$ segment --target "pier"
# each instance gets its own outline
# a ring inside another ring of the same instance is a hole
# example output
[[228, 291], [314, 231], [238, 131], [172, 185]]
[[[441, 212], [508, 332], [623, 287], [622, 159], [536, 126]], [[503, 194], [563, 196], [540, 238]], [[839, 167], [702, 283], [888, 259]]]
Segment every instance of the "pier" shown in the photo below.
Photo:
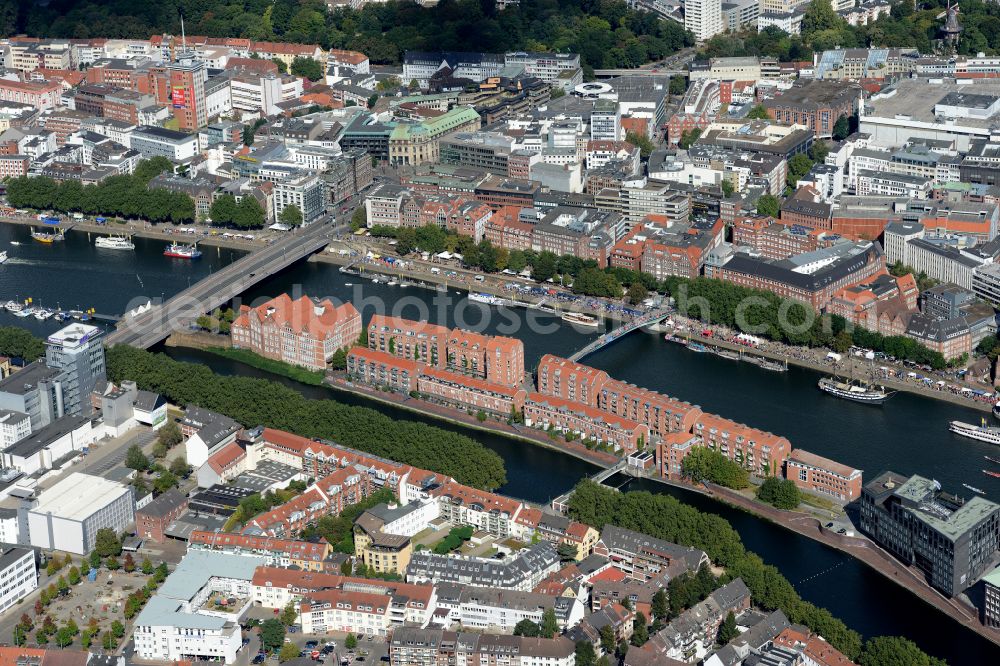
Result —
[[107, 336], [106, 345], [124, 344], [141, 348], [148, 348], [162, 341], [174, 331], [186, 329], [200, 316], [226, 304], [248, 289], [325, 247], [331, 239], [333, 226], [317, 222], [293, 233], [279, 241], [245, 256], [167, 300], [138, 315], [125, 317], [118, 323], [118, 329]]
[[660, 309], [630, 321], [618, 328], [608, 332], [570, 356], [569, 360], [578, 362], [585, 357], [624, 337], [639, 328], [658, 323], [668, 317], [669, 313], [666, 309]]

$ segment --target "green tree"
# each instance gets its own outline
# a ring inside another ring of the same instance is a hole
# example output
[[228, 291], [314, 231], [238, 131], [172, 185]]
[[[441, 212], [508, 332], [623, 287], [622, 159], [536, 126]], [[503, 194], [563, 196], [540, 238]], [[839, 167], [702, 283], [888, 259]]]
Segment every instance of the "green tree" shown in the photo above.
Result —
[[563, 562], [577, 560], [578, 552], [578, 546], [575, 544], [567, 542], [563, 542], [557, 545], [557, 552]]
[[616, 643], [614, 632], [610, 624], [606, 624], [600, 628], [599, 632], [601, 648], [607, 654], [611, 654], [615, 651]]
[[731, 460], [725, 455], [705, 447], [699, 447], [691, 451], [682, 462], [682, 475], [696, 482], [707, 481], [731, 488], [739, 489], [749, 486], [748, 472], [738, 462]]
[[763, 483], [756, 491], [757, 498], [780, 509], [787, 510], [795, 509], [801, 501], [800, 491], [793, 481], [772, 476], [765, 479]]
[[288, 67], [284, 60], [275, 57], [270, 59], [277, 67], [279, 72], [283, 74], [288, 74]]
[[829, 146], [825, 140], [816, 140], [810, 147], [808, 153], [810, 158], [816, 163], [823, 163], [829, 153]]
[[597, 659], [593, 644], [588, 640], [580, 640], [575, 645], [575, 666], [596, 666]]
[[55, 636], [57, 645], [62, 648], [69, 646], [74, 641], [74, 635], [68, 626], [63, 626], [58, 629]]
[[162, 493], [179, 485], [179, 480], [170, 470], [165, 470], [159, 474], [153, 483], [154, 490], [158, 493]]
[[283, 645], [285, 636], [285, 625], [278, 619], [274, 618], [270, 618], [261, 623], [260, 630], [260, 638], [262, 646], [269, 651], [275, 651]]
[[282, 611], [280, 617], [281, 622], [286, 626], [290, 626], [294, 624], [298, 618], [298, 611], [294, 602], [290, 602]]
[[761, 104], [756, 104], [748, 113], [746, 118], [750, 119], [769, 120], [770, 117], [766, 108]]
[[25, 329], [11, 326], [0, 326], [0, 355], [12, 358], [21, 358], [29, 362], [33, 361], [44, 355], [44, 343]]
[[148, 458], [139, 446], [133, 444], [127, 449], [125, 460], [125, 466], [140, 472], [149, 469], [150, 463]]
[[545, 638], [552, 638], [559, 633], [559, 628], [557, 619], [554, 611], [552, 608], [548, 608], [543, 612], [542, 621], [539, 627], [539, 636]]
[[111, 625], [111, 632], [115, 638], [120, 638], [124, 637], [125, 633], [125, 627], [123, 623], [118, 620], [114, 620]]
[[140, 566], [141, 571], [145, 575], [151, 575], [155, 571], [151, 561], [147, 555], [143, 560]]
[[740, 635], [733, 612], [729, 611], [719, 629], [717, 639], [719, 645], [726, 645], [735, 638]]
[[282, 210], [279, 216], [280, 223], [290, 226], [297, 226], [303, 224], [303, 217], [301, 209], [294, 205], [286, 205]]
[[346, 649], [351, 650], [355, 649], [357, 646], [357, 640], [356, 636], [352, 633], [348, 633], [345, 639], [344, 645]]
[[700, 137], [702, 133], [702, 128], [694, 128], [689, 130], [685, 130], [682, 134], [678, 142], [678, 146], [682, 149], [686, 150], [696, 143], [696, 142]]
[[292, 61], [291, 72], [293, 75], [303, 77], [313, 81], [317, 81], [323, 78], [324, 75], [322, 65], [317, 61], [311, 58], [297, 57]]
[[286, 662], [298, 658], [300, 650], [294, 643], [286, 643], [281, 646], [278, 657], [280, 662]]
[[233, 224], [237, 215], [238, 205], [235, 198], [229, 194], [224, 194], [215, 199], [210, 208], [209, 214], [213, 225], [220, 226], [228, 226]]
[[833, 9], [832, 4], [823, 0], [811, 0], [805, 11], [802, 20], [801, 33], [807, 40], [817, 32], [839, 29], [845, 23], [843, 19], [837, 15]]
[[72, 585], [77, 585], [81, 580], [81, 575], [80, 571], [76, 566], [72, 566], [68, 573], [68, 582]]
[[177, 477], [186, 477], [191, 473], [191, 468], [187, 463], [184, 456], [182, 455], [174, 458], [171, 462], [169, 469], [170, 472]]
[[110, 556], [105, 559], [105, 567], [112, 571], [116, 571], [121, 568], [121, 565], [115, 556]]
[[373, 94], [367, 98], [366, 104], [368, 109], [373, 109], [379, 98], [378, 94]]
[[847, 116], [841, 113], [837, 120], [832, 131], [832, 135], [835, 140], [841, 141], [847, 138], [850, 134], [850, 122]]
[[115, 649], [117, 645], [117, 642], [113, 636], [110, 631], [105, 631], [102, 635], [102, 645], [105, 650], [110, 651]]
[[787, 167], [787, 182], [790, 187], [796, 187], [797, 181], [806, 176], [814, 164], [807, 154], [798, 153], [788, 160]]
[[724, 197], [728, 197], [732, 196], [735, 192], [735, 187], [732, 182], [732, 181], [725, 177], [721, 182], [720, 186], [722, 190]]
[[649, 292], [647, 288], [640, 282], [635, 282], [630, 285], [626, 294], [626, 297], [631, 305], [638, 305], [648, 298]]
[[758, 215], [776, 218], [780, 216], [780, 202], [774, 195], [766, 194], [758, 198], [757, 203], [756, 211]]
[[893, 637], [879, 636], [865, 642], [859, 660], [860, 666], [944, 666], [944, 662], [925, 654], [914, 642], [902, 637]]
[[653, 595], [651, 602], [651, 608], [654, 618], [662, 622], [666, 618], [668, 613], [667, 596], [665, 590], [661, 588]]
[[669, 93], [672, 95], [683, 95], [686, 91], [688, 82], [686, 78], [682, 76], [675, 76], [670, 79], [669, 88]]
[[539, 637], [539, 625], [528, 619], [523, 619], [515, 625], [513, 633], [515, 636], [534, 637]]
[[352, 231], [357, 231], [367, 226], [367, 212], [365, 206], [359, 206], [353, 213], [351, 219], [351, 227]]
[[117, 533], [112, 528], [100, 528], [95, 535], [95, 551], [97, 558], [97, 563], [94, 562], [95, 559], [93, 553], [91, 556], [91, 564], [95, 567], [99, 566], [101, 558], [111, 556], [119, 555], [122, 551], [122, 545]]
[[647, 160], [651, 153], [654, 149], [654, 145], [648, 137], [632, 131], [626, 133], [626, 141], [640, 149], [640, 157]]
[[259, 228], [264, 226], [266, 219], [266, 214], [262, 206], [255, 197], [249, 194], [244, 194], [237, 205], [235, 213], [232, 222], [235, 227], [243, 229]]
[[184, 438], [179, 425], [173, 421], [169, 421], [160, 428], [157, 432], [157, 442], [162, 444], [168, 449], [172, 448], [182, 442]]
[[641, 612], [636, 612], [634, 620], [634, 625], [633, 634], [631, 638], [632, 646], [641, 647], [649, 640], [648, 621], [645, 615]]

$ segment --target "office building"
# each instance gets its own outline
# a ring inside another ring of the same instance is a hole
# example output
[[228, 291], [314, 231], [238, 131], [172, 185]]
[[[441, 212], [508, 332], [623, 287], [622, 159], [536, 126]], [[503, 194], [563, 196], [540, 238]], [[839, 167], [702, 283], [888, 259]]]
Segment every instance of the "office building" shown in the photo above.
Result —
[[49, 368], [41, 361], [35, 361], [0, 381], [0, 408], [28, 414], [32, 430], [40, 429], [63, 415], [62, 389], [58, 381], [61, 371]]
[[312, 175], [302, 175], [285, 180], [281, 180], [275, 183], [273, 197], [274, 216], [278, 221], [282, 212], [287, 206], [296, 206], [300, 212], [302, 217], [302, 224], [311, 224], [323, 214], [325, 197], [323, 182], [319, 177]]
[[959, 594], [976, 581], [993, 563], [993, 557], [1000, 543], [1000, 505], [979, 496], [966, 500], [945, 492], [936, 481], [915, 475], [908, 478], [891, 472], [884, 472], [864, 486], [861, 497], [859, 528], [908, 566], [914, 566], [925, 573], [930, 585], [949, 597]]
[[49, 336], [46, 340], [46, 365], [50, 368], [60, 370], [59, 382], [61, 386], [62, 412], [66, 414], [86, 414], [93, 411], [89, 398], [98, 382], [103, 381], [106, 377], [104, 348], [101, 340], [102, 330], [98, 327], [74, 323]]
[[30, 417], [25, 413], [7, 409], [0, 409], [0, 450], [4, 450], [8, 447], [27, 436], [31, 433], [31, 426]]
[[833, 498], [844, 503], [855, 500], [860, 496], [862, 488], [862, 471], [800, 449], [794, 449], [785, 463], [785, 476], [801, 489], [810, 491]]
[[98, 530], [107, 527], [120, 534], [134, 520], [135, 500], [130, 487], [117, 482], [107, 480], [100, 477], [74, 472], [38, 495], [36, 499], [26, 500], [24, 508], [27, 530], [27, 543], [34, 547], [61, 551], [81, 555], [91, 552], [94, 547]]
[[143, 158], [148, 158], [160, 156], [179, 162], [193, 158], [199, 153], [199, 143], [197, 134], [190, 134], [148, 125], [139, 127], [132, 132], [129, 138], [129, 147], [140, 153]]
[[36, 566], [36, 552], [31, 549], [0, 544], [0, 613], [3, 613], [37, 588], [38, 584], [38, 578]]
[[195, 131], [208, 123], [205, 86], [207, 79], [207, 69], [204, 61], [193, 57], [193, 53], [189, 52], [181, 55], [180, 59], [167, 65], [167, 72], [171, 107], [180, 129], [190, 132]]

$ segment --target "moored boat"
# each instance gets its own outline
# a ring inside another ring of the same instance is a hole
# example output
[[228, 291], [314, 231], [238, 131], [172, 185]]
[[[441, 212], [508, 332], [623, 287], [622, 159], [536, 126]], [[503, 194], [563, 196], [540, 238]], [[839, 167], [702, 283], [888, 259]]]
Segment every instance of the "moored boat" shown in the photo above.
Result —
[[599, 327], [599, 320], [596, 318], [582, 313], [574, 312], [566, 312], [561, 315], [562, 320], [575, 325], [587, 327]]
[[64, 237], [62, 233], [33, 232], [31, 234], [32, 239], [45, 244], [50, 244], [64, 240]]
[[978, 426], [958, 421], [951, 421], [949, 424], [949, 430], [961, 436], [993, 444], [1000, 445], [1000, 427], [994, 427]]
[[707, 347], [700, 343], [696, 342], [691, 342], [686, 346], [692, 351], [701, 353], [709, 351]]
[[880, 405], [893, 394], [882, 387], [870, 385], [865, 385], [840, 381], [833, 377], [824, 377], [819, 380], [818, 387], [823, 391], [836, 397], [865, 404]]
[[508, 304], [508, 301], [495, 295], [481, 292], [471, 292], [468, 297], [470, 301], [487, 304], [488, 305], [498, 306]]
[[984, 474], [994, 478], [1000, 478], [1000, 472], [995, 472], [987, 470], [982, 470]]
[[176, 243], [173, 243], [167, 246], [163, 254], [168, 257], [188, 259], [196, 259], [201, 257], [202, 255], [201, 251], [197, 249], [195, 245], [184, 245]]
[[982, 490], [976, 487], [970, 485], [966, 483], [961, 484], [967, 489], [973, 492], [982, 495], [986, 493]]
[[996, 464], [1000, 464], [1000, 459], [996, 459], [989, 456], [984, 456], [985, 459]]
[[992, 408], [992, 412], [993, 416], [999, 419], [1000, 419], [1000, 401], [997, 401]]
[[4, 308], [9, 312], [18, 312], [24, 308], [23, 304], [17, 301], [13, 300], [9, 300], [4, 304]]
[[104, 249], [127, 250], [134, 250], [136, 245], [128, 238], [124, 236], [103, 236], [97, 238], [95, 241], [95, 246]]

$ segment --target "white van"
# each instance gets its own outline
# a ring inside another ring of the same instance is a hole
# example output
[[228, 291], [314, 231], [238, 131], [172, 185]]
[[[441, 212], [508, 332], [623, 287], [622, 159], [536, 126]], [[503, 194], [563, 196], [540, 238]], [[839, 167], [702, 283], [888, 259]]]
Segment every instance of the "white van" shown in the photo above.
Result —
[[441, 273], [439, 272], [441, 272], [439, 268], [435, 267], [432, 267], [431, 269], [431, 273], [436, 275]]

